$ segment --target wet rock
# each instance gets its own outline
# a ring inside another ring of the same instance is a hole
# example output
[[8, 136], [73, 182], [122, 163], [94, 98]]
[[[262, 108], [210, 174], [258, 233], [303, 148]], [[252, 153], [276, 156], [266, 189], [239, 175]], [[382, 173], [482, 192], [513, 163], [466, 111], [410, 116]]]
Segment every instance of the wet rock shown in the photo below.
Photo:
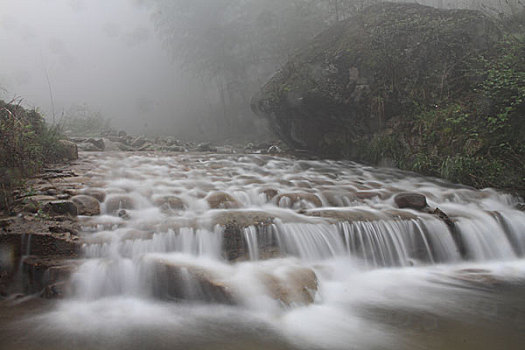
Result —
[[525, 203], [519, 203], [515, 205], [515, 207], [517, 210], [524, 211], [525, 213]]
[[261, 278], [271, 297], [282, 302], [285, 306], [300, 305], [307, 305], [313, 303], [318, 289], [318, 280], [316, 274], [312, 269], [300, 267], [290, 268], [283, 274], [278, 276], [276, 275], [264, 274]]
[[64, 297], [69, 287], [68, 281], [71, 275], [76, 269], [78, 265], [78, 261], [67, 260], [59, 256], [30, 256], [25, 258], [23, 262], [24, 292], [28, 294], [39, 293], [40, 291], [42, 297], [51, 299]]
[[118, 209], [117, 215], [118, 217], [123, 219], [124, 220], [130, 220], [131, 218], [131, 217], [128, 212], [128, 211], [124, 209], [120, 209], [119, 211]]
[[434, 210], [429, 212], [436, 216], [446, 224], [455, 242], [459, 253], [464, 259], [467, 255], [467, 251], [463, 240], [460, 233], [457, 228], [453, 221], [448, 215], [438, 208]]
[[232, 196], [224, 192], [215, 192], [205, 197], [211, 209], [227, 209], [238, 208], [242, 205]]
[[261, 192], [265, 194], [268, 201], [269, 201], [278, 195], [278, 191], [274, 189], [266, 189]]
[[235, 304], [234, 296], [228, 287], [215, 279], [211, 272], [197, 266], [186, 265], [160, 260], [152, 262], [150, 267], [152, 274], [152, 279], [151, 284], [154, 296], [163, 300], [174, 300], [199, 301], [228, 304]]
[[83, 191], [82, 190], [82, 194], [93, 197], [102, 203], [105, 199], [106, 198], [106, 194], [103, 190], [99, 189], [87, 189]]
[[71, 198], [71, 201], [77, 206], [78, 215], [95, 216], [100, 214], [100, 206], [99, 201], [95, 198], [91, 196], [85, 195], [78, 195]]
[[78, 211], [76, 205], [72, 201], [66, 200], [55, 200], [57, 201], [52, 201], [45, 204], [43, 209], [47, 214], [52, 215], [78, 216]]
[[73, 142], [66, 140], [60, 140], [57, 142], [61, 145], [60, 153], [59, 157], [65, 159], [69, 161], [76, 160], [78, 159], [78, 145]]
[[267, 153], [270, 154], [278, 154], [282, 153], [282, 152], [281, 148], [275, 145], [270, 146], [267, 150]]
[[109, 213], [116, 213], [118, 210], [123, 209], [133, 209], [135, 208], [135, 204], [134, 200], [130, 197], [125, 195], [115, 195], [108, 198], [105, 203], [106, 207], [106, 212]]
[[121, 129], [118, 133], [118, 137], [123, 138], [127, 137], [127, 135], [126, 131], [122, 130]]
[[185, 206], [184, 202], [178, 197], [174, 196], [164, 196], [154, 199], [154, 205], [160, 208], [164, 211], [177, 210], [182, 210], [186, 207]]
[[277, 202], [279, 206], [284, 207], [292, 207], [305, 208], [309, 207], [303, 202], [305, 202], [315, 207], [322, 207], [322, 203], [318, 196], [314, 194], [310, 193], [285, 193], [287, 194], [282, 194], [277, 197]]
[[497, 278], [491, 271], [483, 269], [477, 269], [474, 268], [470, 269], [463, 269], [455, 272], [453, 278], [457, 279], [461, 281], [474, 284], [481, 285], [485, 287], [495, 287], [503, 283], [503, 281]]
[[86, 143], [90, 143], [95, 146], [98, 151], [104, 151], [105, 149], [105, 144], [103, 139], [95, 139], [91, 138], [87, 140]]
[[424, 209], [428, 205], [425, 196], [417, 193], [402, 193], [395, 195], [394, 200], [396, 204], [399, 208], [406, 208], [418, 210]]

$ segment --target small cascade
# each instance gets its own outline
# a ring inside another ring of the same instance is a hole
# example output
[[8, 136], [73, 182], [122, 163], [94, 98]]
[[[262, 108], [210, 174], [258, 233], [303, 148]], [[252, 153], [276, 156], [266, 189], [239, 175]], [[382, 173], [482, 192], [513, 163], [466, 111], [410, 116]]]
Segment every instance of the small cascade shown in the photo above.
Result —
[[259, 259], [259, 249], [257, 239], [257, 232], [258, 234], [256, 227], [252, 226], [250, 226], [244, 229], [244, 237], [248, 248], [249, 256], [250, 260], [255, 261]]
[[[374, 269], [420, 265], [454, 264], [464, 261], [488, 261], [517, 259], [525, 254], [525, 213], [513, 210], [513, 198], [493, 191], [478, 191], [404, 173], [366, 167], [350, 162], [320, 161], [302, 161], [298, 163], [282, 158], [273, 157], [184, 155], [174, 156], [112, 158], [97, 160], [96, 173], [106, 181], [107, 197], [102, 206], [104, 214], [83, 222], [86, 243], [82, 249], [87, 260], [72, 277], [77, 297], [90, 300], [110, 296], [128, 295], [138, 298], [251, 304], [270, 297], [288, 305], [294, 304], [285, 286], [293, 285], [295, 290], [306, 288], [297, 276], [304, 274], [309, 290], [317, 290], [317, 267], [342, 261], [356, 269]], [[432, 208], [438, 207], [449, 217], [449, 221], [427, 212], [397, 208], [393, 198], [399, 192], [416, 192], [424, 194]], [[277, 274], [275, 267], [281, 265], [298, 274]], [[315, 294], [296, 292], [300, 300], [315, 300]], [[267, 262], [275, 262], [269, 270]]]

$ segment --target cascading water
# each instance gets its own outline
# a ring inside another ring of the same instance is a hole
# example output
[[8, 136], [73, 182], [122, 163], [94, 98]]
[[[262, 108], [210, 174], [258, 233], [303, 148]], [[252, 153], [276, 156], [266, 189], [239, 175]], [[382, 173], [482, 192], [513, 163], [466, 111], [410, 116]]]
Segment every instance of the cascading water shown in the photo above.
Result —
[[[73, 295], [37, 319], [48, 326], [40, 327], [39, 339], [57, 349], [74, 345], [80, 348], [253, 349], [354, 349], [461, 348], [518, 348], [523, 339], [525, 303], [515, 297], [525, 290], [525, 213], [514, 209], [515, 198], [489, 189], [480, 191], [390, 169], [377, 169], [350, 162], [294, 160], [260, 155], [133, 155], [112, 154], [92, 157], [91, 183], [107, 194], [100, 217], [82, 218], [85, 261], [71, 278]], [[396, 208], [393, 197], [400, 192], [415, 192], [425, 195], [431, 208], [439, 208], [449, 216], [453, 226], [430, 212]], [[502, 314], [493, 315], [500, 328], [478, 314], [481, 304], [495, 298]], [[457, 341], [454, 329], [468, 337], [472, 328], [485, 333], [480, 340]], [[483, 291], [495, 285], [505, 285], [504, 296]], [[513, 304], [518, 314], [510, 317], [505, 308]], [[431, 337], [439, 334], [439, 343]]]

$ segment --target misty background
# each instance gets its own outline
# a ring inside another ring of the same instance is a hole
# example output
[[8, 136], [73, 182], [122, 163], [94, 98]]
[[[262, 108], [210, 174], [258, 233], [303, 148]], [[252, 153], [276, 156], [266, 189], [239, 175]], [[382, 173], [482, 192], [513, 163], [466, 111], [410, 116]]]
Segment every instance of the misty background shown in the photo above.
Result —
[[[5, 100], [20, 99], [25, 106], [38, 108], [49, 120], [58, 122], [69, 115], [77, 113], [94, 113], [110, 120], [112, 127], [137, 134], [154, 135], [171, 135], [185, 139], [218, 141], [235, 139], [246, 141], [271, 137], [263, 120], [254, 116], [249, 107], [250, 98], [294, 53], [314, 36], [335, 22], [349, 17], [364, 7], [378, 1], [370, 0], [69, 0], [0, 0], [0, 39], [3, 51], [0, 57], [0, 98]], [[426, 0], [416, 2], [447, 8], [476, 8], [495, 15], [523, 6], [519, 0], [505, 1], [498, 0], [471, 1]]]

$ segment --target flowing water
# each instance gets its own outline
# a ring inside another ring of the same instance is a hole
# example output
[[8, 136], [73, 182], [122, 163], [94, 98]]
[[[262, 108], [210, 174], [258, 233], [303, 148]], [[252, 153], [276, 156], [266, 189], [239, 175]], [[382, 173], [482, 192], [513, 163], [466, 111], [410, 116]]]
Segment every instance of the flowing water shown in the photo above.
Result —
[[[90, 178], [91, 189], [106, 192], [100, 217], [82, 218], [85, 260], [71, 278], [71, 296], [51, 306], [27, 308], [28, 317], [17, 317], [3, 343], [6, 348], [83, 349], [525, 349], [525, 213], [514, 209], [516, 198], [491, 190], [476, 190], [396, 170], [373, 168], [350, 162], [296, 160], [262, 155], [142, 154], [89, 154], [92, 169], [85, 175]], [[440, 208], [455, 223], [451, 226], [432, 213], [397, 208], [393, 197], [400, 192], [424, 193], [431, 208]]]

